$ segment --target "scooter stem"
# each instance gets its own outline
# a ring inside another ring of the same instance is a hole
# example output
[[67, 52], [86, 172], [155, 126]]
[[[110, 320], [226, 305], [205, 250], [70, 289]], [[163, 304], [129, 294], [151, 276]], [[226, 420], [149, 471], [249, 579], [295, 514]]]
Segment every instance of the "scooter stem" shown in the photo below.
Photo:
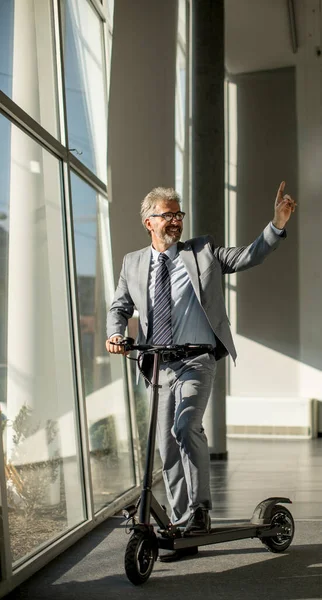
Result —
[[152, 487], [152, 481], [154, 458], [158, 410], [159, 390], [158, 392], [160, 386], [158, 385], [159, 379], [160, 354], [157, 350], [154, 354], [153, 371], [151, 386], [151, 395], [150, 418], [147, 443], [146, 458], [145, 471], [143, 481], [143, 486], [140, 505], [140, 516], [139, 514], [140, 523], [149, 524], [150, 520], [150, 514]]

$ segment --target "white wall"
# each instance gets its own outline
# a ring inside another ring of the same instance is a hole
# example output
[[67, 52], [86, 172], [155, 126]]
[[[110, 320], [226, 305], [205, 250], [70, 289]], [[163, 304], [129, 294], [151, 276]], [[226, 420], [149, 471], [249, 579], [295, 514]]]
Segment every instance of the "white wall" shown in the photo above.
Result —
[[[321, 42], [321, 8], [318, 0], [309, 0], [300, 4], [301, 44], [297, 58], [297, 98], [298, 132], [299, 188], [299, 302], [300, 344], [299, 389], [300, 394], [322, 400], [322, 271], [321, 267], [322, 247], [321, 227], [322, 223], [322, 180], [321, 176], [322, 154], [322, 86], [322, 58], [318, 53]], [[322, 410], [320, 410], [319, 431], [322, 432]]]
[[[249, 118], [247, 123], [237, 123], [239, 162], [237, 166], [237, 188], [231, 192], [232, 213], [236, 216], [235, 231], [237, 244], [250, 242], [253, 233], [269, 218], [276, 187], [282, 179], [286, 179], [289, 192], [295, 196], [298, 203], [297, 211], [288, 227], [288, 238], [277, 252], [263, 265], [232, 280], [233, 289], [230, 293], [232, 323], [239, 357], [236, 369], [230, 366], [229, 392], [236, 396], [276, 396], [322, 399], [322, 272], [321, 268], [322, 240], [321, 166], [322, 162], [321, 57], [318, 51], [321, 43], [321, 10], [318, 0], [295, 1], [299, 48], [297, 54], [292, 54], [287, 22], [286, 3], [276, 2], [270, 11], [260, 2], [256, 4], [257, 17], [246, 22], [242, 21], [240, 31], [248, 38], [239, 39], [239, 53], [232, 19], [231, 2], [227, 0], [227, 64], [233, 72], [233, 81], [249, 85], [245, 94], [240, 94], [249, 104], [238, 108], [237, 115]], [[256, 61], [251, 50], [252, 40], [262, 38], [264, 43], [257, 45]], [[268, 52], [264, 30], [269, 33], [274, 52]], [[292, 65], [296, 68], [294, 81], [289, 80]], [[322, 431], [322, 415], [320, 410], [319, 431]], [[295, 116], [294, 126], [291, 118], [292, 112]], [[266, 102], [263, 94], [266, 85]], [[276, 21], [276, 37], [273, 32]]]
[[[273, 217], [276, 192], [280, 181], [286, 180], [289, 192], [297, 198], [297, 149], [294, 67], [234, 76], [237, 103], [229, 102], [229, 112], [237, 111], [237, 127], [235, 163], [229, 170], [235, 176], [229, 178], [229, 200], [227, 208], [227, 218], [229, 226], [228, 244], [242, 246], [252, 242]], [[288, 226], [288, 237], [273, 254], [268, 257], [263, 264], [245, 272], [229, 277], [229, 312], [237, 349], [237, 367], [230, 369], [229, 393], [233, 395], [253, 396], [296, 395], [298, 391], [297, 373], [299, 353], [298, 292], [298, 231], [297, 214], [294, 214]], [[288, 96], [279, 93], [284, 85], [289, 91]], [[233, 137], [231, 133], [230, 149], [232, 150]]]

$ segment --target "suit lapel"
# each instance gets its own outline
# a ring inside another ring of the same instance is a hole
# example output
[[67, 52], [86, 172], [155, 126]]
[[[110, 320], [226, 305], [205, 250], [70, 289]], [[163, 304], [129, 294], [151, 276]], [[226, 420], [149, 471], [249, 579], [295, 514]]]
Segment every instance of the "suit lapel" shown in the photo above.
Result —
[[198, 271], [197, 268], [197, 264], [192, 247], [189, 243], [184, 244], [180, 242], [178, 244], [178, 249], [180, 253], [180, 256], [186, 268], [191, 281], [193, 287], [199, 301], [201, 304], [200, 292]]
[[149, 246], [143, 250], [140, 258], [138, 278], [139, 285], [140, 291], [140, 295], [142, 299], [143, 315], [141, 311], [141, 313], [143, 322], [147, 322], [148, 308], [148, 283], [149, 271], [151, 256], [151, 247]]

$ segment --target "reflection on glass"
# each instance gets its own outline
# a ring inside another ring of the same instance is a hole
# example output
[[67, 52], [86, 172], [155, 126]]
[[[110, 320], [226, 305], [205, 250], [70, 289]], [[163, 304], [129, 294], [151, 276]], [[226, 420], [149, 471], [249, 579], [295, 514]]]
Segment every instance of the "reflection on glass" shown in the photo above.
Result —
[[[108, 76], [110, 75], [111, 69], [112, 49], [112, 34], [108, 30], [106, 41], [106, 65]], [[109, 94], [109, 86], [110, 80], [108, 83], [108, 87], [107, 91]]]
[[54, 69], [53, 22], [50, 0], [1, 0], [0, 5], [0, 89], [53, 135], [58, 138], [57, 101], [56, 76]]
[[[0, 163], [0, 406], [2, 410], [6, 403], [7, 371], [7, 298], [8, 276], [8, 261], [9, 239], [8, 225], [9, 221], [9, 195], [8, 191], [10, 188], [10, 122], [6, 119], [0, 116], [0, 147], [2, 159]], [[3, 419], [3, 413], [0, 418]]]
[[183, 167], [184, 163], [185, 145], [185, 131], [186, 95], [185, 91], [186, 81], [186, 66], [185, 43], [185, 12], [186, 8], [185, 1], [181, 0], [179, 4], [178, 35], [177, 44], [176, 71], [175, 126], [176, 146], [175, 163], [176, 189], [182, 197], [184, 190], [184, 171]]
[[176, 164], [175, 162], [176, 167], [175, 171], [176, 185], [176, 189], [182, 197], [183, 191], [183, 173], [184, 169], [183, 166], [183, 152], [181, 152], [178, 146], [179, 145], [176, 145], [175, 152], [175, 158]]
[[69, 148], [76, 149], [78, 158], [105, 183], [107, 175], [107, 141], [106, 86], [104, 74], [105, 67], [104, 62], [102, 23], [90, 2], [86, 0], [64, 0], [63, 4], [64, 26], [64, 62], [68, 126]]
[[0, 273], [0, 398], [9, 512], [9, 526], [12, 557], [15, 564], [85, 519], [78, 439], [71, 349], [62, 221], [60, 162], [20, 130], [0, 116], [0, 152], [2, 159], [0, 165]]
[[[136, 416], [137, 431], [139, 446], [139, 457], [140, 457], [142, 473], [144, 472], [146, 461], [147, 442], [148, 436], [148, 430], [150, 418], [151, 394], [151, 386], [147, 386], [143, 376], [137, 377], [137, 362], [132, 359], [129, 363], [129, 368], [131, 384], [133, 392]], [[130, 338], [136, 339], [138, 335], [138, 317], [135, 313], [128, 323], [128, 334]], [[156, 446], [154, 458], [154, 471], [159, 470], [162, 466], [158, 445], [156, 440]]]
[[113, 27], [114, 8], [114, 0], [107, 0], [106, 4], [107, 10], [107, 14], [108, 22], [110, 27]]
[[[150, 410], [150, 404], [151, 386], [147, 390], [143, 379], [141, 376], [137, 382], [136, 373], [136, 363], [131, 360], [131, 375], [134, 397], [136, 416], [138, 435], [138, 439], [140, 448], [139, 456], [140, 455], [142, 474], [145, 468], [147, 455], [146, 456], [148, 433]], [[158, 445], [156, 440], [153, 470], [158, 471], [162, 466]], [[131, 333], [129, 337], [133, 337]]]
[[179, 0], [178, 3], [178, 38], [184, 43], [185, 43], [186, 35], [186, 15], [187, 5], [186, 0]]
[[77, 272], [78, 296], [82, 351], [82, 361], [89, 434], [91, 468], [95, 511], [107, 505], [119, 495], [134, 485], [134, 470], [130, 428], [123, 368], [123, 360], [121, 356], [110, 356], [105, 350], [106, 330], [106, 313], [113, 295], [113, 280], [109, 236], [108, 203], [104, 198], [98, 197], [95, 191], [73, 173], [71, 178], [72, 186], [74, 231]]
[[184, 53], [179, 45], [177, 48], [177, 58], [176, 81], [176, 139], [180, 146], [184, 146], [184, 132], [185, 110], [185, 96], [186, 74], [186, 59]]

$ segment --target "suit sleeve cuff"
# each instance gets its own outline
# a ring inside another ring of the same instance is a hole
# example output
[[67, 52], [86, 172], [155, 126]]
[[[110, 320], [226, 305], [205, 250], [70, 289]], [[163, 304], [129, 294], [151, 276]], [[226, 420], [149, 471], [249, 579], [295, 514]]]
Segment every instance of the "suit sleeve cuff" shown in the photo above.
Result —
[[274, 226], [272, 222], [270, 222], [270, 225], [272, 229], [276, 234], [280, 236], [284, 234], [285, 228], [281, 229], [278, 229], [278, 228]]
[[112, 337], [117, 336], [123, 340], [124, 338], [125, 337], [121, 334], [117, 332], [116, 332], [112, 334], [108, 337], [108, 339], [109, 341]]

